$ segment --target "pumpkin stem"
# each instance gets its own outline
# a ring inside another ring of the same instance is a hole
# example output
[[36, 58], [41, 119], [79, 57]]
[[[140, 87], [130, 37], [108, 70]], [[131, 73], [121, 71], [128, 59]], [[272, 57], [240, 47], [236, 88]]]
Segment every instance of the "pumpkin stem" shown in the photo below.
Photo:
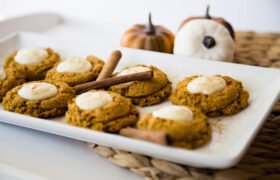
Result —
[[211, 16], [209, 14], [210, 7], [211, 6], [207, 5], [205, 17], [207, 19], [211, 19]]
[[147, 26], [146, 31], [145, 29], [146, 34], [151, 35], [155, 34], [155, 28], [152, 22], [152, 20], [151, 13], [149, 13], [148, 25]]

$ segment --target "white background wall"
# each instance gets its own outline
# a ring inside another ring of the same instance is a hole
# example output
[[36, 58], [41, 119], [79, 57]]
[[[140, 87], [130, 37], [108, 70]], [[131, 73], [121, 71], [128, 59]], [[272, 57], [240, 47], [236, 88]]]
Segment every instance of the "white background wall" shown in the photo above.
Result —
[[5, 16], [13, 16], [28, 13], [42, 11], [49, 11], [49, 10], [63, 13], [64, 15], [91, 20], [97, 22], [97, 21], [105, 23], [122, 24], [128, 27], [129, 26], [137, 22], [145, 22], [147, 14], [150, 10], [153, 14], [154, 18], [154, 22], [164, 25], [175, 31], [183, 19], [191, 15], [197, 15], [204, 14], [205, 8], [207, 4], [210, 4], [211, 8], [210, 12], [214, 15], [222, 16], [229, 20], [236, 29], [243, 30], [270, 31], [280, 31], [280, 0], [194, 0], [2, 0], [2, 14]]

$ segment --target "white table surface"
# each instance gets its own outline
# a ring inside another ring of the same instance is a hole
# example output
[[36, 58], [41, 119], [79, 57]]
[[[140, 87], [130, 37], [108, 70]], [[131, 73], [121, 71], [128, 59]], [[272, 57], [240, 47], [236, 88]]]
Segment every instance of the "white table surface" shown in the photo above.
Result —
[[1, 144], [0, 153], [0, 180], [11, 179], [62, 179], [66, 179], [70, 180], [75, 179], [110, 179], [113, 177], [120, 180], [127, 179], [138, 179], [136, 176], [124, 169], [115, 166], [101, 157], [94, 153], [86, 147], [84, 142], [74, 140], [58, 136], [23, 128], [6, 124], [0, 123], [0, 140]]
[[[198, 3], [188, 0], [176, 0], [172, 1], [152, 0], [133, 1], [129, 0], [121, 0], [117, 1], [111, 0], [85, 0], [81, 1], [75, 0], [42, 0], [38, 1], [34, 0], [0, 0], [0, 15], [6, 18], [22, 14], [48, 10], [52, 11], [59, 12], [67, 17], [63, 25], [48, 30], [43, 33], [50, 37], [66, 42], [65, 44], [78, 46], [77, 48], [85, 46], [92, 46], [92, 53], [103, 58], [107, 57], [111, 50], [118, 47], [120, 37], [124, 29], [136, 22], [144, 22], [148, 11], [154, 12], [154, 20], [160, 23], [167, 24], [169, 28], [175, 31], [181, 21], [187, 16], [203, 12], [206, 5], [210, 3], [212, 8], [213, 14], [218, 14], [230, 19], [236, 29], [264, 31], [280, 31], [280, 1], [270, 0], [256, 0], [252, 1], [248, 0], [239, 0], [228, 2], [222, 0], [202, 1]], [[62, 137], [1, 123], [0, 124], [0, 179], [6, 180], [21, 179], [76, 179], [141, 179], [126, 170], [115, 166], [89, 150], [82, 142]], [[48, 155], [51, 150], [53, 156]]]

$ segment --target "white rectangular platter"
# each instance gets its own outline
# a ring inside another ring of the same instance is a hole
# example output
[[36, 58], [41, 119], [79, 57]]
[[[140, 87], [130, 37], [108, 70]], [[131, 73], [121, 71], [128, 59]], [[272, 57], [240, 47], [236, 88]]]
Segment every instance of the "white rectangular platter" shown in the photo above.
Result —
[[[63, 117], [58, 118], [46, 119], [35, 118], [1, 110], [0, 111], [0, 121], [20, 126], [89, 142], [146, 155], [161, 159], [196, 167], [207, 168], [226, 168], [235, 165], [240, 159], [267, 117], [273, 105], [279, 97], [280, 87], [280, 71], [276, 69], [271, 69], [205, 60], [184, 57], [152, 52], [121, 48], [123, 56], [119, 65], [116, 70], [117, 71], [125, 67], [140, 64], [153, 65], [163, 70], [172, 82], [174, 87], [177, 82], [188, 76], [200, 74], [206, 75], [217, 74], [228, 75], [234, 78], [242, 81], [245, 88], [250, 94], [249, 107], [234, 116], [222, 117], [215, 119], [209, 119], [213, 129], [212, 138], [207, 144], [200, 148], [193, 150], [188, 150], [164, 146], [120, 136], [67, 125]], [[70, 43], [58, 42], [41, 35], [30, 33], [20, 33], [12, 35], [0, 40], [0, 52], [1, 64], [9, 52], [16, 49], [30, 47], [52, 47], [64, 57], [71, 56], [85, 56], [99, 52], [91, 52], [91, 47], [76, 47]], [[157, 109], [171, 103], [165, 102], [161, 104], [144, 108], [139, 108], [141, 115]]]

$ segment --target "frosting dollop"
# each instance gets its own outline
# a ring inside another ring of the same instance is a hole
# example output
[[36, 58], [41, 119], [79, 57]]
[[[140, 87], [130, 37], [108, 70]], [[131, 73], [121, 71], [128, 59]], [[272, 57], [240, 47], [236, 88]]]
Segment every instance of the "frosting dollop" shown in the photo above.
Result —
[[[119, 73], [118, 72], [117, 77], [119, 76], [123, 76], [131, 74], [143, 72], [151, 70], [149, 69], [151, 68], [140, 66], [132, 66], [134, 67], [130, 67], [123, 70]], [[124, 85], [128, 85], [134, 83], [132, 82], [136, 82], [134, 81], [130, 82], [121, 84]]]
[[81, 109], [84, 110], [93, 110], [101, 107], [107, 104], [112, 101], [112, 96], [109, 94], [105, 92], [87, 92], [78, 96], [75, 100], [76, 105]]
[[57, 67], [56, 66], [56, 71], [59, 72], [67, 72], [78, 73], [82, 73], [88, 71], [92, 68], [92, 64], [87, 60], [80, 57], [71, 57], [59, 63]]
[[155, 117], [164, 119], [168, 120], [179, 121], [189, 121], [193, 120], [193, 113], [189, 108], [184, 106], [171, 105], [162, 108], [158, 110], [153, 112], [152, 115]]
[[35, 83], [30, 83], [24, 84], [18, 92], [18, 95], [23, 98], [27, 100], [45, 100], [53, 97], [57, 95], [58, 91], [58, 88], [54, 85], [49, 83], [41, 82], [33, 82]]
[[20, 64], [37, 64], [42, 62], [49, 56], [47, 51], [45, 49], [39, 48], [30, 48], [26, 49], [22, 49], [18, 51], [14, 58], [15, 61]]
[[151, 70], [149, 69], [151, 68], [140, 66], [133, 66], [135, 67], [130, 67], [123, 70], [119, 73], [118, 74], [117, 76], [122, 76], [131, 74], [143, 72]]
[[0, 68], [0, 80], [4, 80], [8, 77], [7, 76], [3, 67], [1, 65]]
[[221, 77], [217, 76], [201, 76], [194, 79], [190, 82], [189, 82], [187, 86], [187, 90], [192, 93], [200, 93], [204, 94], [209, 95], [224, 89], [226, 86], [227, 85], [225, 80]]

